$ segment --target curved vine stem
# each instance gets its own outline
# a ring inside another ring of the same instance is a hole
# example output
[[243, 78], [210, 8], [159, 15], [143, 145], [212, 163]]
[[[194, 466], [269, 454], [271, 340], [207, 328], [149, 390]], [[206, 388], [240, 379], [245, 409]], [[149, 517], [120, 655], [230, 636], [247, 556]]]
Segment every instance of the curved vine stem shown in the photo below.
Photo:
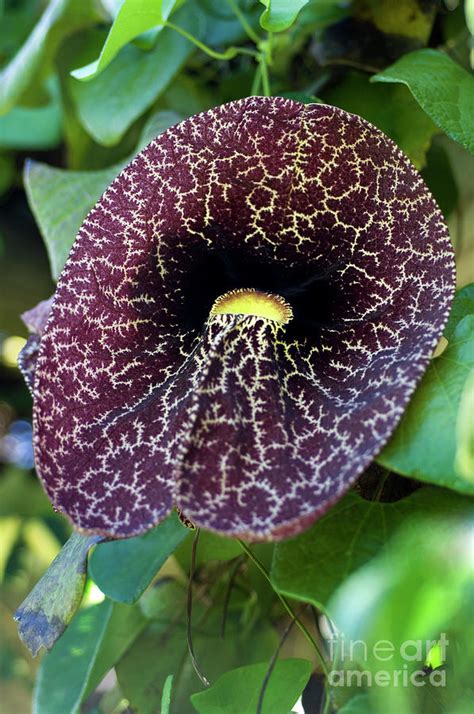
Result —
[[284, 596], [277, 592], [274, 588], [269, 575], [265, 567], [248, 546], [247, 544], [239, 539], [239, 542], [243, 550], [269, 583], [289, 615], [295, 622], [304, 636], [315, 651], [319, 662], [326, 678], [329, 678], [329, 672], [326, 661], [317, 643], [309, 631], [304, 624], [296, 614], [290, 604]]
[[260, 55], [257, 51], [242, 47], [230, 47], [225, 50], [225, 52], [217, 52], [190, 33], [182, 28], [168, 21], [167, 21], [162, 24], [180, 34], [202, 51], [213, 59], [220, 60], [231, 60], [239, 54], [251, 56], [258, 59]]
[[226, 0], [226, 1], [234, 13], [241, 24], [248, 37], [256, 44], [260, 43], [260, 38], [257, 34], [253, 29], [244, 14], [240, 9], [236, 1], [234, 0]]
[[197, 547], [200, 533], [200, 529], [197, 528], [192, 544], [191, 559], [187, 597], [187, 643], [189, 652], [194, 669], [199, 678], [204, 686], [209, 687], [210, 683], [201, 671], [195, 656], [192, 638], [192, 612], [193, 590], [193, 580], [195, 571]]
[[296, 621], [295, 619], [291, 619], [281, 637], [278, 646], [273, 655], [270, 661], [261, 687], [257, 704], [256, 714], [262, 714], [264, 696], [272, 673], [276, 664], [278, 657], [283, 645]]

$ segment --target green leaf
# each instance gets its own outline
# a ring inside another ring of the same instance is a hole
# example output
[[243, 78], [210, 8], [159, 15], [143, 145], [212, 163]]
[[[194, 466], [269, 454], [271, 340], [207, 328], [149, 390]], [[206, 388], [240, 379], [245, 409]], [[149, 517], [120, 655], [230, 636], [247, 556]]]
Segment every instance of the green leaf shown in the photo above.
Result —
[[451, 215], [456, 207], [459, 199], [458, 187], [453, 172], [452, 166], [446, 151], [439, 143], [434, 142], [431, 147], [427, 155], [427, 164], [422, 173], [423, 179], [432, 193], [445, 218]]
[[34, 695], [34, 714], [76, 714], [80, 709], [80, 705], [88, 686], [88, 682], [112, 615], [113, 603], [107, 600], [100, 604], [81, 611], [50, 653], [43, 658], [37, 679]]
[[76, 235], [86, 215], [122, 168], [121, 164], [100, 171], [86, 172], [68, 171], [51, 167], [43, 163], [32, 161], [25, 162], [24, 179], [25, 188], [29, 203], [44, 239], [50, 260], [53, 278], [57, 279], [63, 267]]
[[[86, 130], [97, 142], [106, 146], [112, 146], [118, 143], [132, 123], [146, 111], [163, 91], [193, 51], [193, 47], [189, 41], [171, 29], [165, 27], [158, 37], [154, 48], [149, 52], [143, 52], [133, 45], [126, 45], [107, 68], [91, 82], [81, 82], [69, 76], [68, 88], [73, 100], [80, 120]], [[175, 22], [193, 35], [198, 35], [202, 17], [196, 12], [190, 13], [184, 9], [176, 13]]]
[[0, 115], [8, 113], [18, 102], [37, 74], [40, 69], [47, 65], [47, 60], [54, 52], [58, 44], [64, 36], [85, 25], [89, 24], [97, 19], [97, 15], [93, 8], [93, 3], [88, 0], [79, 2], [72, 0], [51, 0], [34, 28], [19, 51], [13, 58], [0, 72]]
[[173, 675], [168, 675], [165, 681], [163, 688], [163, 692], [161, 702], [161, 714], [169, 714], [170, 712], [171, 698], [173, 678]]
[[399, 0], [395, 3], [391, 0], [365, 0], [361, 2], [355, 2], [354, 13], [362, 20], [370, 20], [378, 30], [386, 35], [401, 35], [424, 44], [428, 42], [431, 32], [436, 11], [435, 3], [430, 2], [422, 4], [417, 0]]
[[397, 62], [373, 77], [371, 81], [375, 82], [402, 83], [408, 87], [419, 104], [439, 128], [474, 154], [474, 113], [472, 109], [474, 105], [474, 77], [467, 72], [449, 57], [441, 52], [431, 49], [423, 49], [403, 56]]
[[32, 478], [28, 472], [14, 467], [3, 468], [0, 483], [0, 517], [7, 516], [19, 516], [25, 518], [35, 517], [39, 516], [43, 519], [51, 515], [51, 504], [36, 478]]
[[[24, 184], [30, 206], [42, 234], [50, 260], [52, 276], [57, 279], [63, 267], [81, 224], [88, 213], [108, 186], [128, 162], [133, 159], [134, 155], [117, 164], [99, 171], [71, 171], [55, 168], [41, 162], [26, 161], [24, 173]], [[150, 117], [144, 128], [136, 151], [141, 150], [151, 139], [179, 120], [178, 116], [172, 112], [159, 112]]]
[[457, 426], [457, 437], [455, 467], [457, 472], [462, 478], [471, 483], [474, 483], [474, 379], [474, 370], [471, 370], [470, 374], [466, 382], [461, 396], [461, 400], [458, 413]]
[[263, 12], [260, 19], [260, 23], [263, 28], [270, 32], [280, 32], [290, 27], [294, 22], [301, 9], [307, 4], [309, 0], [259, 0], [266, 8]]
[[109, 597], [118, 602], [131, 603], [137, 600], [151, 582], [160, 568], [175, 549], [189, 534], [189, 530], [182, 525], [176, 513], [172, 513], [169, 517], [154, 528], [143, 535], [126, 539], [103, 543], [96, 548], [90, 559], [90, 575], [99, 588]]
[[139, 607], [115, 603], [113, 606], [112, 613], [99, 648], [94, 659], [93, 666], [88, 676], [87, 686], [83, 696], [83, 700], [99, 685], [103, 678], [122, 657], [143, 630], [148, 623], [146, 618]]
[[389, 503], [365, 500], [352, 491], [348, 492], [332, 509], [309, 529], [296, 538], [281, 542], [276, 544], [271, 572], [272, 581], [276, 589], [287, 596], [326, 608], [330, 598], [338, 586], [346, 580], [348, 576], [382, 550], [391, 534], [406, 520], [414, 522], [424, 514], [457, 513], [462, 507], [463, 499], [448, 491], [444, 492], [434, 488], [423, 488], [404, 499]]
[[[173, 694], [170, 707], [172, 714], [184, 714], [190, 711], [189, 696], [204, 687], [195, 672], [190, 659], [186, 639], [186, 588], [163, 578], [154, 588], [147, 591], [139, 603], [147, 617], [153, 622], [138, 638], [115, 668], [121, 690], [130, 703], [131, 708], [141, 714], [156, 714], [160, 707], [167, 678], [173, 673]], [[261, 620], [255, 624], [246, 622], [243, 612], [229, 612], [225, 640], [221, 634], [222, 611], [216, 606], [206, 607], [196, 598], [193, 604], [192, 628], [195, 653], [201, 668], [211, 682], [228, 670], [245, 663], [252, 663], [271, 657], [278, 643], [277, 634], [267, 622]], [[160, 652], [165, 652], [166, 656], [155, 656]]]
[[68, 625], [80, 604], [85, 584], [88, 552], [92, 545], [101, 540], [102, 536], [85, 536], [73, 531], [73, 533], [45, 573], [15, 613], [20, 637], [35, 657], [41, 646], [50, 649], [62, 634]]
[[16, 103], [30, 82], [35, 73], [45, 51], [45, 46], [49, 34], [54, 26], [66, 11], [71, 0], [53, 0], [47, 6], [39, 21], [20, 50], [8, 65], [0, 71], [0, 115], [7, 113]]
[[342, 708], [338, 709], [338, 714], [370, 714], [371, 711], [370, 706], [370, 701], [368, 695], [364, 694], [359, 694], [348, 701]]
[[[416, 701], [421, 693], [418, 686], [398, 686], [393, 674], [408, 669], [408, 674], [422, 669], [429, 651], [435, 642], [444, 642], [439, 656], [448, 663], [447, 690], [450, 702], [460, 702], [467, 696], [472, 698], [472, 670], [466, 654], [471, 648], [473, 595], [472, 546], [474, 534], [474, 514], [472, 502], [464, 498], [462, 509], [456, 517], [420, 515], [415, 523], [410, 522], [390, 541], [386, 551], [349, 577], [342, 585], [328, 605], [337, 629], [344, 637], [344, 659], [337, 665], [350, 671], [358, 668], [375, 675], [382, 669], [389, 674], [385, 686], [373, 686], [368, 689], [372, 712], [431, 712], [452, 711], [448, 705], [432, 707]], [[443, 688], [425, 686], [431, 696], [443, 693]], [[357, 643], [351, 654], [350, 642]]]
[[[199, 567], [209, 561], [223, 561], [232, 559], [243, 554], [238, 540], [221, 536], [215, 533], [208, 531], [201, 531], [199, 539], [199, 545], [196, 555], [196, 566]], [[191, 545], [189, 541], [186, 541], [176, 549], [175, 556], [184, 571], [189, 571], [191, 559]]]
[[402, 86], [376, 85], [371, 84], [365, 75], [355, 72], [350, 72], [345, 79], [324, 93], [324, 100], [349, 112], [357, 114], [368, 120], [393, 139], [419, 169], [425, 165], [427, 152], [430, 146], [432, 138], [438, 131], [434, 123], [420, 108], [406, 87]]
[[[263, 663], [238, 668], [224, 674], [208, 690], [192, 695], [191, 700], [196, 710], [201, 714], [255, 714], [261, 687], [268, 668], [268, 663]], [[312, 664], [308, 661], [300, 659], [285, 659], [277, 662], [269, 680], [263, 701], [262, 714], [288, 714], [303, 690], [311, 674]]]
[[319, 99], [314, 95], [311, 95], [301, 92], [282, 92], [277, 96], [281, 96], [305, 104], [319, 103], [323, 101]]
[[98, 59], [89, 64], [75, 70], [70, 74], [77, 79], [88, 81], [96, 76], [107, 67], [123, 46], [142, 33], [154, 27], [163, 25], [176, 5], [177, 0], [124, 0], [113, 23]]
[[470, 285], [467, 297], [462, 290], [455, 299], [454, 315], [449, 322], [446, 332], [449, 344], [441, 355], [433, 359], [390, 441], [376, 460], [387, 468], [403, 475], [466, 493], [474, 494], [474, 483], [459, 477], [455, 466], [456, 450], [456, 423], [462, 393], [470, 372], [474, 367], [474, 313], [461, 318], [457, 302], [465, 306], [473, 290]]
[[444, 335], [448, 342], [452, 340], [459, 322], [466, 316], [474, 314], [474, 283], [473, 283], [464, 287], [457, 293], [453, 302], [447, 325], [444, 331]]
[[29, 150], [53, 148], [60, 143], [62, 135], [62, 123], [63, 119], [58, 87], [56, 83], [50, 84], [51, 89], [50, 102], [44, 106], [31, 108], [19, 106], [15, 107], [7, 114], [0, 117], [0, 148]]

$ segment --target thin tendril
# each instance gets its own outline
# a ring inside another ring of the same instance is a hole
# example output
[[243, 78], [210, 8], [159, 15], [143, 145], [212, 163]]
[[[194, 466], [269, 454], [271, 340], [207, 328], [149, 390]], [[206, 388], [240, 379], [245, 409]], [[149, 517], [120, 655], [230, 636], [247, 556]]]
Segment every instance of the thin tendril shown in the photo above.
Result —
[[244, 561], [245, 556], [239, 556], [231, 572], [225, 595], [223, 607], [223, 614], [221, 630], [221, 636], [224, 640], [229, 605], [230, 601], [230, 598], [235, 579], [240, 568]]
[[297, 616], [293, 609], [285, 597], [280, 594], [273, 586], [270, 576], [262, 563], [247, 545], [247, 544], [239, 539], [239, 542], [242, 548], [269, 583], [287, 612], [295, 621], [300, 630], [316, 652], [319, 662], [326, 678], [329, 676], [329, 671], [324, 657], [318, 645], [302, 621]]
[[263, 704], [265, 693], [272, 673], [276, 664], [277, 659], [283, 645], [296, 621], [295, 619], [291, 619], [288, 625], [282, 635], [279, 644], [270, 661], [261, 687], [257, 704], [256, 714], [262, 714]]
[[235, 0], [226, 0], [228, 4], [231, 8], [234, 13], [241, 24], [248, 37], [257, 44], [260, 42], [260, 38], [250, 25], [245, 15], [241, 10]]
[[182, 28], [168, 21], [164, 23], [164, 25], [180, 34], [210, 57], [217, 60], [229, 60], [234, 58], [238, 54], [243, 54], [258, 58], [259, 54], [256, 50], [252, 50], [247, 48], [231, 47], [227, 48], [224, 52], [217, 52], [202, 42], [197, 38]]
[[193, 582], [195, 570], [197, 546], [201, 529], [197, 528], [192, 544], [191, 561], [187, 597], [187, 643], [189, 652], [194, 669], [197, 675], [204, 686], [209, 687], [210, 683], [202, 673], [199, 667], [195, 656], [192, 639], [192, 612], [193, 590]]

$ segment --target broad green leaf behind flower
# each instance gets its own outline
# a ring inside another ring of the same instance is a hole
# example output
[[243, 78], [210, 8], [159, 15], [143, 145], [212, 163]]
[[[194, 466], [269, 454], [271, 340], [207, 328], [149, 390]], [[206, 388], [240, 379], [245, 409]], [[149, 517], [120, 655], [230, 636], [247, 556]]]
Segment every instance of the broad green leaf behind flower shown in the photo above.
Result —
[[[71, 171], [50, 166], [40, 162], [30, 161], [25, 164], [24, 178], [25, 186], [30, 206], [40, 228], [49, 256], [53, 278], [57, 279], [62, 269], [81, 224], [87, 214], [107, 187], [123, 168], [134, 156], [130, 156], [122, 162], [98, 171]], [[172, 112], [158, 112], [150, 117], [145, 126], [136, 150], [138, 151], [153, 138], [178, 121], [180, 117]]]
[[399, 474], [474, 495], [474, 482], [461, 477], [456, 468], [456, 427], [461, 396], [470, 373], [474, 366], [474, 306], [471, 302], [474, 286], [470, 285], [460, 291], [455, 298], [452, 313], [445, 332], [449, 343], [443, 353], [432, 360], [398, 427], [389, 443], [377, 458], [379, 463]]
[[462, 144], [465, 148], [474, 153], [474, 77], [444, 53], [431, 49], [422, 49], [401, 57], [396, 63], [371, 78], [372, 82], [399, 82], [407, 85], [415, 98], [423, 109], [428, 114], [438, 127], [454, 140]]
[[368, 501], [351, 491], [322, 518], [309, 529], [298, 537], [276, 544], [271, 572], [272, 580], [278, 591], [290, 597], [327, 608], [331, 596], [350, 574], [383, 551], [388, 538], [405, 522], [416, 522], [423, 514], [437, 516], [461, 513], [464, 502], [460, 496], [433, 488], [424, 488], [403, 499], [393, 502]]

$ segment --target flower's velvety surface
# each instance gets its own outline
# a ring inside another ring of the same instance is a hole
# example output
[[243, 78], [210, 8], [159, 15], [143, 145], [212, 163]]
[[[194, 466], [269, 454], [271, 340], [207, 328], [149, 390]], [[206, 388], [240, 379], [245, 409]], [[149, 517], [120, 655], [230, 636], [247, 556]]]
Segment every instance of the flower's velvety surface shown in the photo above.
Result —
[[[120, 174], [84, 222], [63, 273], [42, 341], [35, 381], [35, 445], [38, 470], [52, 501], [81, 528], [121, 537], [139, 533], [160, 521], [175, 505], [199, 526], [251, 538], [278, 538], [301, 531], [343, 493], [387, 441], [429, 359], [445, 323], [453, 291], [453, 258], [447, 230], [437, 208], [417, 172], [389, 139], [360, 118], [326, 105], [303, 105], [286, 99], [248, 98], [188, 119], [157, 138]], [[233, 288], [257, 288], [285, 297], [295, 314], [288, 326], [254, 315], [218, 314], [208, 318], [214, 299]]]

